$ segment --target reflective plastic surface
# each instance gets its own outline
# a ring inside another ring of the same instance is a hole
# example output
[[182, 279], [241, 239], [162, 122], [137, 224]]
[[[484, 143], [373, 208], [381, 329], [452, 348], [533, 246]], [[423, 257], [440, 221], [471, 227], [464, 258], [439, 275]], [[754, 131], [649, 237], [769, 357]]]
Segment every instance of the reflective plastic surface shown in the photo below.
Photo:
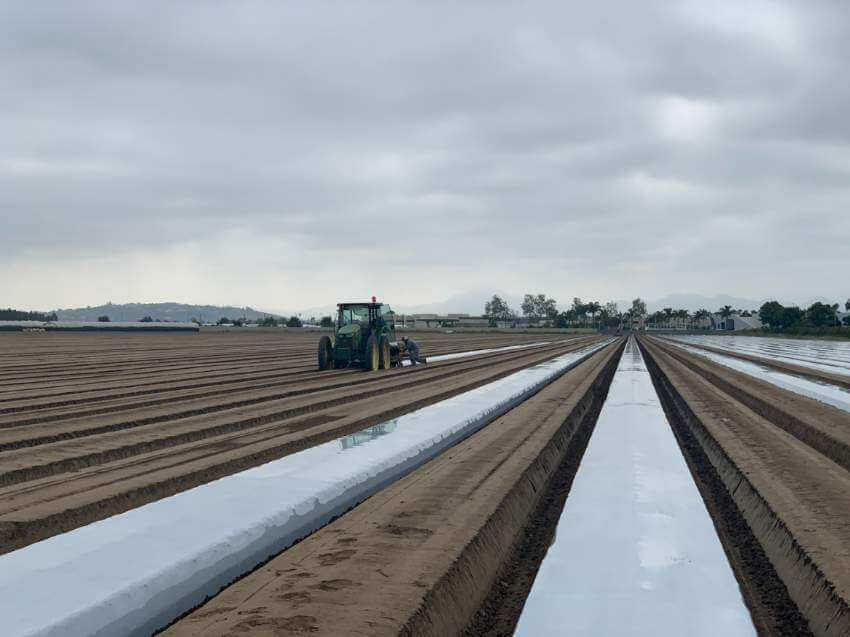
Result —
[[558, 523], [556, 538], [541, 564], [515, 633], [527, 637], [554, 635], [660, 635], [698, 637], [754, 635], [755, 631], [726, 556], [666, 418], [635, 341], [629, 340]]

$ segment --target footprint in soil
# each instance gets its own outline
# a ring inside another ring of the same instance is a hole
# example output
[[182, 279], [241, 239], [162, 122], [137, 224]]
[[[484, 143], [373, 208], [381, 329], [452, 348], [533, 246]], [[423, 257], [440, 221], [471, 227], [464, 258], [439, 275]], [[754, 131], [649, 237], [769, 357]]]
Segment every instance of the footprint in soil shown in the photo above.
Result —
[[312, 601], [311, 595], [309, 593], [301, 591], [296, 591], [283, 594], [277, 596], [277, 599], [291, 604], [295, 607], [308, 603]]
[[330, 566], [351, 558], [357, 551], [353, 549], [342, 549], [344, 550], [335, 551], [323, 554], [319, 554], [317, 557], [321, 566]]
[[315, 588], [325, 591], [336, 591], [360, 585], [348, 579], [332, 579], [330, 580], [324, 580], [314, 587]]
[[428, 515], [431, 511], [427, 509], [424, 510], [420, 509], [411, 509], [413, 510], [399, 512], [393, 517], [400, 518], [420, 517], [424, 515]]
[[230, 612], [236, 609], [234, 607], [222, 607], [204, 611], [199, 611], [193, 615], [196, 618], [206, 618]]
[[433, 534], [433, 530], [429, 529], [407, 526], [402, 526], [394, 524], [388, 524], [380, 528], [385, 532], [394, 536], [412, 538], [419, 538], [423, 539], [429, 537]]
[[289, 617], [251, 618], [233, 626], [233, 631], [244, 634], [254, 632], [258, 629], [271, 629], [276, 634], [284, 634], [288, 633], [303, 634], [318, 632], [319, 629], [316, 617], [305, 615], [296, 615]]
[[358, 541], [357, 538], [339, 538], [337, 541], [338, 544], [341, 544], [346, 545], [354, 543]]

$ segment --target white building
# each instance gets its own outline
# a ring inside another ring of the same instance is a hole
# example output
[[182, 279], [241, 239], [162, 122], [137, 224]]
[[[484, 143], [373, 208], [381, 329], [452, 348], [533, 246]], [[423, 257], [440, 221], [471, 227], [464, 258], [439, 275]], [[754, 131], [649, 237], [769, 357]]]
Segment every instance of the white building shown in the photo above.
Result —
[[731, 331], [737, 331], [755, 329], [761, 329], [762, 323], [758, 316], [744, 316], [737, 314], [733, 314], [725, 318], [715, 313], [715, 329]]

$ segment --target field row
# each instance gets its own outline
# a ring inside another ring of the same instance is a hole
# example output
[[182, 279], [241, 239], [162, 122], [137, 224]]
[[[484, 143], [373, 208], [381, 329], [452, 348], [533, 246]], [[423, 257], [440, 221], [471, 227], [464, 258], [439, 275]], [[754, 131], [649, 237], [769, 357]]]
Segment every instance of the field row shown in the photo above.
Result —
[[[607, 391], [622, 348], [612, 345], [463, 443], [388, 488], [239, 581], [171, 627], [166, 635], [226, 635], [249, 631], [302, 630], [317, 634], [510, 634], [515, 630], [540, 566], [556, 537], [569, 537], [568, 530], [555, 530]], [[850, 464], [845, 452], [850, 441], [850, 414], [723, 366], [654, 338], [641, 338], [641, 347], [671, 426], [718, 533], [758, 634], [785, 635], [847, 635], [848, 573], [850, 569]], [[623, 570], [600, 568], [593, 585], [599, 596], [623, 586]], [[678, 590], [679, 606], [709, 608]], [[691, 627], [694, 634], [710, 634], [717, 621]], [[598, 503], [598, 507], [616, 506], [614, 498]], [[572, 548], [587, 555], [588, 547], [583, 543]], [[694, 621], [684, 610], [681, 625]], [[566, 583], [577, 566], [562, 573]], [[650, 468], [660, 460], [648, 457], [644, 460]], [[693, 596], [698, 587], [683, 582]], [[539, 619], [524, 624], [545, 626]], [[527, 612], [541, 612], [538, 604]]]
[[850, 629], [850, 413], [719, 364], [653, 337], [641, 341], [672, 425], [713, 516], [757, 626], [762, 634], [786, 634], [847, 635]]
[[[762, 634], [850, 635], [850, 412], [778, 385], [775, 377], [800, 378], [840, 392], [845, 374], [773, 356], [703, 341], [683, 347], [667, 339], [641, 336], [621, 363], [624, 339], [615, 340], [464, 440], [399, 479], [377, 486], [372, 496], [212, 598], [165, 631], [171, 635], [290, 634], [509, 634], [515, 630], [543, 560], [555, 540], [571, 537], [569, 528], [557, 530], [570, 490], [618, 366], [623, 370], [618, 399], [642, 409], [653, 400], [635, 394], [635, 382], [654, 385], [668, 423], [650, 430], [636, 420], [629, 436], [674, 434], [721, 541], [757, 631]], [[40, 347], [28, 362], [50, 376], [39, 383], [37, 369], [21, 370], [19, 389], [0, 394], [0, 539], [6, 552], [241, 471], [329, 443], [347, 448], [406, 439], [403, 432], [387, 437], [400, 415], [456, 397], [474, 401], [476, 392], [579, 353], [602, 338], [576, 335], [545, 344], [529, 336], [429, 334], [418, 339], [428, 355], [526, 343], [521, 347], [369, 374], [351, 369], [316, 373], [313, 339], [302, 335], [278, 342], [225, 333], [208, 337], [169, 335], [139, 346], [122, 364], [120, 349], [100, 339]], [[588, 566], [601, 595], [622, 586], [623, 570]], [[75, 347], [92, 355], [78, 370], [53, 367]], [[657, 443], [641, 444], [644, 471], [661, 467]], [[617, 428], [625, 426], [615, 401], [604, 438], [617, 445]], [[615, 541], [618, 535], [602, 524], [596, 542]], [[108, 382], [99, 384], [86, 375], [109, 372]], [[617, 506], [615, 497], [604, 497], [599, 510]], [[560, 546], [564, 556], [588, 547]], [[655, 590], [652, 603], [671, 601]], [[746, 364], [771, 373], [745, 373]]]
[[[416, 408], [470, 390], [528, 366], [578, 348], [596, 338], [576, 337], [565, 342], [490, 353], [370, 374], [354, 370], [316, 372], [310, 342], [288, 343], [280, 348], [291, 352], [290, 360], [250, 363], [239, 348], [228, 351], [241, 361], [237, 375], [209, 386], [211, 372], [199, 372], [193, 380], [171, 381], [172, 370], [160, 372], [168, 379], [156, 381], [163, 387], [127, 390], [127, 376], [133, 368], [129, 363], [116, 386], [72, 394], [57, 402], [54, 397], [6, 401], [6, 413], [0, 414], [0, 543], [4, 552], [291, 453], [339, 437]], [[422, 339], [427, 354], [497, 345], [504, 339]], [[249, 349], [260, 349], [251, 341], [244, 343]], [[269, 373], [268, 365], [283, 367]], [[219, 362], [206, 362], [217, 370]]]

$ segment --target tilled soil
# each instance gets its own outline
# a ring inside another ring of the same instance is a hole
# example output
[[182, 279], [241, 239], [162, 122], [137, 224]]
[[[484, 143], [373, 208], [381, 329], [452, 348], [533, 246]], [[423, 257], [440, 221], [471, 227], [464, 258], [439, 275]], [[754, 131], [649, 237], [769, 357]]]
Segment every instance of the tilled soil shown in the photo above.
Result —
[[[554, 345], [368, 374], [357, 371], [315, 372], [315, 333], [282, 335], [225, 333], [205, 335], [0, 335], [0, 553], [338, 436], [477, 386], [596, 340], [591, 335]], [[169, 628], [168, 635], [411, 634], [510, 635], [548, 544], [616, 366], [618, 346], [607, 347], [504, 416], [265, 564]], [[670, 423], [712, 517], [760, 635], [850, 635], [850, 414], [714, 363], [656, 338], [640, 337], [640, 343]], [[417, 336], [428, 355], [549, 339], [528, 335], [428, 334]]]
[[[550, 533], [557, 517], [541, 515], [550, 505], [537, 506], [551, 495], [553, 475], [573, 472], [577, 466], [576, 452], [565, 464], [568, 455], [585, 444], [612, 377], [621, 350], [620, 343], [604, 349], [490, 425], [386, 489], [237, 582], [165, 631], [166, 635], [283, 635], [301, 632], [320, 635], [454, 635], [467, 627], [522, 542], [529, 518]], [[523, 565], [532, 578], [538, 564], [528, 560]], [[555, 487], [562, 505], [562, 478]], [[514, 606], [514, 616], [503, 621], [514, 622], [521, 604]]]
[[[598, 337], [573, 337], [570, 342], [372, 373], [355, 370], [315, 371], [316, 333], [294, 334], [160, 334], [132, 335], [1, 334], [5, 348], [0, 356], [0, 375], [7, 379], [0, 390], [0, 553], [7, 551], [325, 441], [475, 387], [541, 361], [588, 344]], [[417, 337], [427, 355], [479, 349], [542, 340], [531, 335], [445, 334], [427, 333]]]
[[717, 527], [761, 634], [850, 635], [850, 479], [845, 452], [850, 424], [848, 413], [736, 372], [653, 338], [641, 338], [641, 344], [674, 429]]

